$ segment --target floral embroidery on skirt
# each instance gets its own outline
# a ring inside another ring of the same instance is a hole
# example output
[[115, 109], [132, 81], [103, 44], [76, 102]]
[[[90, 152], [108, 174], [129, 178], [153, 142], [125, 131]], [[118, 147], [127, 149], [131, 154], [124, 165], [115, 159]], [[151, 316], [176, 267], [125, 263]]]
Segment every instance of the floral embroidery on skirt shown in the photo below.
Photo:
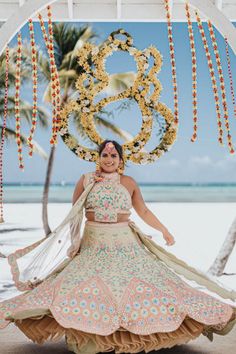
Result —
[[143, 246], [127, 222], [115, 224], [105, 224], [93, 222], [86, 222], [79, 252], [63, 270], [44, 281], [35, 288], [13, 298], [0, 302], [0, 328], [4, 328], [9, 322], [13, 322], [30, 338], [36, 342], [41, 343], [48, 339], [59, 339], [65, 334], [69, 349], [78, 354], [86, 345], [91, 349], [90, 353], [113, 350], [117, 353], [137, 353], [143, 350], [147, 352], [153, 350], [185, 343], [201, 334], [208, 335], [214, 332], [219, 333], [224, 330], [236, 316], [236, 309], [231, 306], [204, 292], [191, 287]]

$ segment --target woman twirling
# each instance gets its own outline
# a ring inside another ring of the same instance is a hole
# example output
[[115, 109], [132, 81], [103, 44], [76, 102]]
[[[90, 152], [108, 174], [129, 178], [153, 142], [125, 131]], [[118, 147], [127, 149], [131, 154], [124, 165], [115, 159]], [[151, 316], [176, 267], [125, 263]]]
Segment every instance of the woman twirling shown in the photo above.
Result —
[[[168, 247], [176, 242], [167, 229], [147, 207], [144, 202], [138, 186], [134, 179], [123, 174], [124, 165], [122, 157], [122, 147], [115, 141], [106, 140], [99, 147], [99, 162], [95, 171], [83, 175], [77, 183], [73, 196], [73, 207], [61, 225], [49, 236], [30, 246], [9, 255], [8, 259], [16, 286], [25, 293], [0, 303], [0, 327], [3, 328], [12, 322], [31, 340], [40, 344], [48, 340], [57, 340], [65, 336], [68, 348], [75, 353], [93, 353], [115, 351], [115, 353], [137, 353], [143, 350], [147, 352], [186, 343], [204, 333], [211, 341], [214, 333], [225, 335], [231, 330], [236, 321], [236, 307], [224, 302], [222, 298], [228, 298], [234, 301], [236, 297], [234, 291], [228, 291], [199, 271], [191, 267], [162, 248], [145, 235], [133, 221], [129, 219], [130, 209], [134, 207], [139, 216], [149, 225], [162, 233]], [[212, 295], [190, 286], [187, 280], [192, 280], [211, 291]], [[82, 238], [79, 236], [83, 209], [85, 209], [86, 220]]]

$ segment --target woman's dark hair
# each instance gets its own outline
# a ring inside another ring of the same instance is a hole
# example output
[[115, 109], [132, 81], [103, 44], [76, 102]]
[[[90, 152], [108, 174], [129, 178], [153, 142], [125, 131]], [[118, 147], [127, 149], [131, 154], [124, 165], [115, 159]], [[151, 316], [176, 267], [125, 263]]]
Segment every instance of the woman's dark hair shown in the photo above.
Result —
[[105, 146], [108, 142], [112, 142], [114, 145], [119, 155], [120, 159], [124, 160], [123, 159], [123, 154], [122, 147], [119, 143], [114, 140], [105, 140], [99, 145], [98, 150], [99, 156], [100, 156], [102, 152], [105, 147]]

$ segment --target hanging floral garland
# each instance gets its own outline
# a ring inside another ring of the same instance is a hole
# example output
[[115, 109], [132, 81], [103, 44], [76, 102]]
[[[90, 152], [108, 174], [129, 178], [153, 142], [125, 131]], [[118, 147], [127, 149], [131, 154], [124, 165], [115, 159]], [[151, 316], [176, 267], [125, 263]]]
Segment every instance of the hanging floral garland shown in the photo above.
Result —
[[215, 74], [212, 61], [211, 56], [207, 42], [207, 41], [201, 20], [198, 14], [198, 12], [196, 9], [195, 13], [199, 30], [202, 37], [203, 42], [206, 55], [212, 83], [212, 86], [214, 94], [215, 104], [217, 117], [218, 133], [219, 131], [218, 140], [221, 146], [222, 144], [223, 146], [223, 132], [221, 118], [221, 112], [219, 102], [219, 98]]
[[50, 58], [53, 58], [54, 62], [54, 67], [55, 71], [54, 74], [55, 78], [53, 90], [54, 90], [54, 94], [56, 109], [55, 134], [56, 136], [55, 139], [55, 144], [57, 140], [58, 126], [58, 122], [60, 118], [61, 101], [60, 90], [60, 85], [59, 76], [56, 65], [55, 61], [55, 57], [53, 41], [53, 33], [52, 14], [51, 7], [47, 5], [48, 17], [48, 29], [49, 35], [50, 49], [51, 53], [50, 54]]
[[228, 41], [226, 37], [224, 37], [225, 43], [226, 54], [227, 60], [228, 73], [230, 81], [230, 89], [232, 102], [234, 109], [234, 115], [236, 118], [236, 106], [234, 90], [233, 83], [233, 79], [231, 65], [230, 57], [229, 52], [229, 48]]
[[222, 67], [221, 64], [220, 56], [216, 39], [214, 32], [214, 30], [210, 20], [208, 20], [208, 26], [213, 47], [216, 60], [218, 73], [219, 75], [220, 85], [222, 100], [224, 115], [225, 126], [227, 133], [227, 137], [228, 145], [230, 152], [230, 153], [234, 153], [234, 150], [232, 142], [232, 138], [230, 133], [229, 120], [228, 110], [227, 106], [226, 95], [225, 85]]
[[174, 109], [175, 123], [178, 124], [178, 100], [177, 85], [176, 68], [175, 59], [174, 44], [172, 32], [171, 16], [170, 13], [169, 0], [164, 0], [165, 2], [165, 6], [167, 22], [168, 32], [168, 36], [170, 52], [171, 61], [172, 71], [172, 78], [174, 97]]
[[5, 84], [4, 103], [4, 107], [3, 122], [1, 134], [0, 159], [0, 223], [4, 223], [3, 210], [3, 154], [4, 142], [6, 126], [6, 122], [8, 111], [8, 101], [9, 71], [9, 48], [7, 45], [6, 49], [6, 53], [5, 60], [6, 61], [5, 66]]
[[[50, 67], [51, 79], [51, 93], [53, 108], [52, 131], [52, 135], [50, 140], [50, 144], [53, 145], [57, 144], [58, 123], [60, 111], [60, 88], [59, 77], [57, 69], [55, 60], [55, 56], [53, 42], [52, 38], [53, 38], [52, 26], [51, 15], [52, 15], [50, 6], [47, 7], [48, 13], [48, 18], [50, 33], [48, 37], [43, 19], [41, 14], [38, 14], [38, 16], [46, 47], [48, 51]], [[50, 35], [50, 40], [49, 38]]]
[[17, 36], [17, 51], [16, 66], [15, 87], [15, 110], [16, 130], [16, 140], [18, 148], [18, 153], [19, 167], [22, 171], [24, 168], [24, 166], [22, 152], [22, 144], [20, 130], [20, 125], [21, 121], [20, 116], [20, 96], [21, 76], [21, 71], [22, 51], [22, 39], [20, 31]]
[[188, 29], [190, 44], [192, 60], [192, 94], [193, 114], [193, 131], [194, 131], [192, 136], [191, 139], [192, 142], [196, 141], [197, 135], [197, 84], [197, 70], [196, 72], [197, 66], [196, 52], [195, 45], [192, 23], [189, 9], [189, 5], [188, 2], [185, 3], [186, 17], [188, 21]]
[[33, 156], [33, 150], [34, 146], [32, 142], [33, 137], [35, 132], [37, 120], [37, 111], [38, 113], [37, 104], [37, 54], [35, 42], [34, 29], [32, 19], [29, 19], [28, 23], [30, 35], [31, 54], [32, 72], [33, 92], [33, 98], [32, 119], [32, 124], [29, 137], [27, 138], [27, 142], [29, 146], [30, 150], [29, 151], [29, 156]]
[[[78, 54], [78, 62], [83, 68], [85, 72], [79, 76], [76, 83], [76, 87], [79, 92], [79, 99], [76, 101], [72, 100], [61, 109], [61, 118], [60, 133], [67, 146], [76, 154], [80, 157], [88, 161], [95, 162], [98, 156], [98, 152], [80, 145], [75, 137], [70, 134], [68, 130], [68, 124], [69, 116], [74, 112], [79, 112], [80, 116], [80, 120], [86, 133], [94, 143], [99, 144], [104, 140], [97, 131], [93, 118], [94, 114], [99, 112], [107, 104], [126, 98], [133, 98], [139, 106], [142, 113], [142, 123], [141, 130], [132, 141], [123, 144], [124, 160], [130, 160], [135, 163], [145, 164], [155, 161], [165, 152], [169, 150], [176, 138], [177, 132], [177, 125], [173, 115], [169, 108], [162, 103], [156, 101], [159, 97], [162, 87], [159, 81], [155, 76], [160, 70], [162, 63], [162, 57], [156, 48], [152, 46], [142, 51], [132, 46], [132, 39], [130, 35], [122, 29], [111, 33], [107, 40], [100, 49], [91, 43], [85, 43], [83, 47]], [[98, 103], [94, 103], [96, 97], [109, 83], [109, 77], [105, 70], [105, 59], [117, 50], [126, 51], [133, 56], [137, 64], [137, 74], [133, 85], [119, 94], [101, 99]], [[153, 119], [152, 114], [153, 109], [158, 112], [164, 117], [166, 124], [166, 128], [160, 144], [155, 149], [148, 153], [141, 151], [149, 139], [151, 135]], [[151, 55], [154, 60], [153, 66], [147, 74], [146, 71], [149, 67], [148, 60]], [[126, 40], [120, 40], [114, 37], [118, 34], [122, 34], [127, 37]], [[154, 92], [149, 97], [150, 85], [154, 85]], [[96, 69], [92, 70], [91, 60]], [[94, 79], [96, 79], [96, 85]]]

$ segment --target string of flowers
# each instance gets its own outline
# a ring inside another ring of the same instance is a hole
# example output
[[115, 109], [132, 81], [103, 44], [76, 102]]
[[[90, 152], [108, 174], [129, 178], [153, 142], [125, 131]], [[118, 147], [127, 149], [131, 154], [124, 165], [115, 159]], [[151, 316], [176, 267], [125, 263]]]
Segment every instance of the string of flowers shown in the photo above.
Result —
[[187, 1], [185, 4], [186, 15], [188, 22], [188, 31], [189, 35], [191, 52], [192, 60], [192, 94], [193, 114], [193, 134], [191, 138], [192, 142], [196, 141], [197, 135], [197, 128], [198, 130], [197, 123], [197, 75], [196, 71], [197, 65], [195, 43], [194, 39], [193, 30], [190, 12], [189, 9], [189, 5]]
[[219, 75], [220, 85], [222, 100], [224, 114], [224, 118], [225, 126], [227, 133], [227, 140], [230, 153], [234, 153], [234, 150], [232, 142], [232, 138], [230, 133], [228, 109], [227, 106], [226, 93], [224, 79], [220, 56], [216, 39], [214, 31], [214, 29], [210, 20], [208, 20], [208, 26], [210, 35], [212, 42], [213, 47], [216, 60], [218, 73]]
[[22, 51], [22, 41], [21, 32], [19, 32], [17, 36], [17, 51], [16, 66], [15, 87], [15, 109], [16, 129], [16, 140], [18, 147], [18, 153], [19, 167], [22, 171], [24, 168], [24, 166], [22, 152], [22, 144], [20, 130], [20, 96], [21, 76], [21, 71]]
[[198, 12], [199, 11], [195, 10], [195, 13], [199, 30], [202, 38], [207, 59], [208, 65], [210, 71], [210, 75], [212, 83], [212, 86], [214, 94], [215, 104], [217, 116], [218, 134], [218, 140], [221, 146], [222, 144], [223, 146], [223, 132], [221, 118], [221, 114], [219, 102], [219, 98], [215, 74], [212, 61], [211, 56], [207, 42], [207, 40], [205, 34], [200, 17], [199, 18]]
[[169, 4], [169, 0], [164, 0], [165, 2], [165, 6], [167, 22], [168, 32], [168, 36], [170, 52], [171, 59], [172, 73], [172, 78], [174, 97], [174, 110], [175, 122], [177, 125], [178, 121], [178, 101], [177, 86], [176, 71], [175, 58], [174, 45], [172, 33], [172, 28], [170, 11]]
[[37, 111], [38, 113], [37, 106], [37, 54], [35, 42], [34, 29], [32, 19], [29, 19], [28, 23], [29, 27], [30, 36], [31, 54], [32, 71], [33, 91], [33, 98], [32, 119], [32, 124], [29, 137], [27, 139], [27, 145], [28, 143], [30, 149], [29, 152], [29, 156], [33, 156], [33, 149], [34, 145], [32, 144], [32, 140], [35, 132], [37, 120]]
[[1, 134], [0, 158], [0, 223], [4, 223], [3, 210], [3, 151], [5, 134], [6, 126], [6, 122], [8, 111], [8, 85], [9, 77], [8, 79], [9, 73], [9, 48], [7, 45], [6, 50], [6, 54], [5, 61], [6, 59], [5, 66], [5, 84], [4, 103], [4, 107], [3, 122]]
[[[55, 57], [53, 43], [51, 43], [48, 37], [44, 22], [41, 14], [39, 12], [38, 16], [46, 47], [48, 52], [49, 58], [50, 69], [51, 79], [51, 93], [53, 109], [52, 130], [52, 135], [50, 140], [50, 144], [53, 145], [57, 144], [57, 139], [58, 125], [57, 118], [59, 114], [59, 112], [57, 109], [57, 102], [56, 98], [57, 92], [56, 87], [58, 87], [59, 91], [59, 96], [60, 94], [59, 81], [59, 77], [55, 61]], [[50, 7], [48, 7], [48, 19], [50, 19], [51, 14]]]
[[234, 109], [234, 115], [236, 118], [236, 107], [235, 96], [234, 92], [233, 81], [231, 65], [230, 57], [229, 52], [229, 47], [227, 37], [224, 37], [225, 41], [226, 54], [227, 60], [228, 73], [230, 81], [230, 87], [231, 97]]
[[[55, 127], [56, 135], [58, 132], [58, 121], [60, 118], [61, 101], [60, 92], [60, 86], [59, 75], [57, 70], [56, 63], [54, 66], [56, 69], [54, 75], [55, 75], [54, 88], [55, 91], [54, 92], [56, 104], [56, 123]], [[50, 48], [52, 48], [52, 51], [51, 56], [54, 60], [54, 64], [55, 62], [55, 58], [53, 42], [53, 33], [52, 14], [51, 7], [49, 6], [47, 7], [48, 13], [48, 28], [49, 36]]]

